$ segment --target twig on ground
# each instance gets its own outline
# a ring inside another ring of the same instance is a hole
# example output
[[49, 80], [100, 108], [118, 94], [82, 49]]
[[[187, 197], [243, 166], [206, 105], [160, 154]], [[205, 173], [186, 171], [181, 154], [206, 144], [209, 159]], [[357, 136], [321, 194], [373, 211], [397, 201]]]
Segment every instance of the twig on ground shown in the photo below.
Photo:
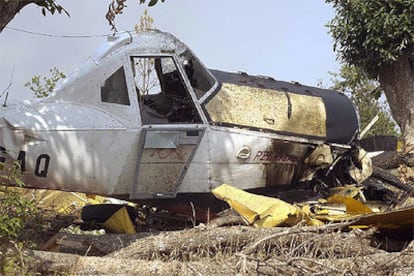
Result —
[[322, 227], [320, 226], [315, 226], [303, 227], [299, 224], [284, 231], [275, 233], [265, 237], [259, 240], [241, 251], [245, 254], [248, 255], [252, 253], [262, 244], [268, 241], [277, 237], [299, 233], [311, 232], [328, 231], [337, 230], [348, 226], [352, 224], [354, 221], [348, 221], [344, 222], [331, 224], [328, 224]]

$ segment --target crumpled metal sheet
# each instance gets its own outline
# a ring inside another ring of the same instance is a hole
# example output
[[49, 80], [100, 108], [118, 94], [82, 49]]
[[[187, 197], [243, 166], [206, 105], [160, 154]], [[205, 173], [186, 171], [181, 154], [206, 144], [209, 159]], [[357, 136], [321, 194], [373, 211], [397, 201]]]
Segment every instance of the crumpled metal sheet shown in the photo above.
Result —
[[404, 209], [381, 212], [374, 213], [368, 206], [352, 197], [352, 194], [345, 194], [342, 190], [328, 198], [328, 199], [314, 205], [308, 203], [293, 205], [279, 199], [260, 195], [256, 195], [236, 188], [226, 184], [223, 184], [212, 191], [215, 196], [220, 199], [225, 201], [250, 224], [256, 227], [293, 226], [302, 221], [309, 225], [322, 225], [326, 222], [333, 222], [354, 221], [351, 227], [356, 228], [365, 228], [374, 226], [385, 229], [401, 229], [414, 228], [414, 207]]
[[104, 222], [103, 226], [107, 229], [114, 233], [123, 234], [134, 234], [136, 233], [135, 228], [133, 224], [126, 208], [127, 207], [123, 207], [120, 209], [112, 215], [109, 219]]
[[414, 207], [409, 208], [400, 209], [388, 211], [380, 213], [373, 213], [362, 216], [361, 215], [353, 225], [354, 228], [365, 228], [371, 226], [376, 226], [383, 229], [411, 229], [411, 233], [414, 235], [413, 228], [414, 230]]
[[236, 188], [226, 184], [223, 184], [213, 190], [213, 194], [218, 198], [225, 201], [249, 223], [257, 227], [261, 227], [265, 228], [282, 225], [287, 226], [293, 226], [303, 220], [307, 221], [308, 224], [313, 225], [318, 225], [319, 222], [311, 219], [304, 210], [298, 207], [279, 199], [260, 195], [256, 195]]
[[52, 210], [62, 214], [73, 214], [80, 211], [85, 205], [94, 204], [100, 204], [106, 202], [109, 198], [101, 196], [89, 196], [84, 193], [72, 192], [59, 191], [55, 190], [35, 189], [29, 189], [15, 188], [20, 190], [22, 195], [27, 198], [35, 200], [37, 206], [41, 208]]

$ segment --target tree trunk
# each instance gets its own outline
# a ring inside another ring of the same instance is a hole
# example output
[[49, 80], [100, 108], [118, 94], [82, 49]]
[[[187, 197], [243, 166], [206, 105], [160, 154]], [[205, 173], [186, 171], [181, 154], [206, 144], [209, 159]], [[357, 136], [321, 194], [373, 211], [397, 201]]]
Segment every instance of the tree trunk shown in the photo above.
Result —
[[[34, 272], [43, 275], [142, 275], [261, 275], [306, 275], [310, 274], [323, 275], [342, 275], [348, 271], [350, 275], [378, 275], [383, 274], [410, 275], [413, 270], [413, 257], [411, 252], [384, 252], [370, 253], [362, 251], [359, 255], [342, 258], [321, 256], [323, 257], [292, 256], [285, 260], [288, 252], [282, 252], [286, 256], [273, 255], [266, 257], [252, 257], [229, 253], [217, 258], [185, 261], [173, 259], [169, 261], [155, 260], [145, 260], [129, 258], [99, 257], [82, 256], [64, 253], [57, 253], [37, 251], [31, 251], [30, 255], [31, 261], [30, 265]], [[359, 244], [360, 250], [364, 249]], [[340, 246], [339, 242], [336, 246]]]
[[392, 64], [384, 66], [379, 75], [379, 81], [384, 91], [394, 119], [400, 127], [406, 144], [414, 145], [414, 67], [409, 58], [407, 53], [405, 53], [397, 60]]
[[372, 176], [378, 179], [383, 181], [387, 184], [391, 185], [397, 188], [406, 192], [410, 195], [414, 195], [414, 186], [401, 182], [400, 179], [383, 169], [374, 166]]
[[29, 4], [34, 3], [38, 0], [0, 0], [0, 33], [2, 32], [5, 27], [14, 17], [22, 8]]
[[380, 168], [386, 170], [390, 170], [399, 168], [400, 165], [403, 165], [414, 168], [414, 154], [410, 153], [401, 152], [393, 151], [386, 151], [381, 154], [373, 157], [372, 158], [372, 165]]
[[133, 234], [116, 234], [94, 235], [84, 235], [59, 232], [54, 236], [43, 246], [41, 250], [52, 251], [57, 251], [63, 253], [68, 253], [92, 256], [103, 256], [125, 247], [139, 239], [142, 239], [146, 237], [155, 235], [155, 233], [145, 232]]

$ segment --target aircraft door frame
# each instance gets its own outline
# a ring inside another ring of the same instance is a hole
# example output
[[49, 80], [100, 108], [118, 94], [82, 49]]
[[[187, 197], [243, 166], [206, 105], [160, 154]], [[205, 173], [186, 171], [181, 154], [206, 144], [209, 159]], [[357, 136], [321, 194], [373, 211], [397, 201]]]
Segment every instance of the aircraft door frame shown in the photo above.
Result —
[[[137, 162], [135, 176], [130, 191], [130, 199], [167, 198], [175, 197], [190, 164], [198, 148], [207, 127], [207, 121], [182, 67], [180, 66], [176, 55], [141, 55], [139, 56], [131, 56], [131, 63], [137, 94], [138, 106], [142, 124], [142, 129], [139, 141]], [[138, 70], [136, 66], [142, 67], [143, 63], [152, 64], [152, 78], [158, 78], [158, 82], [150, 88], [156, 92], [149, 91], [148, 86], [137, 83]], [[181, 83], [172, 84], [172, 88], [168, 89], [168, 82], [173, 78]], [[171, 68], [172, 60], [175, 66], [175, 70], [168, 69], [164, 70], [163, 62]], [[170, 114], [166, 109], [170, 104], [174, 110]], [[159, 110], [154, 110], [158, 103], [160, 107]], [[176, 97], [180, 95], [183, 95], [181, 100]], [[146, 93], [140, 92], [146, 88]], [[163, 104], [168, 100], [168, 104]]]
[[176, 126], [147, 126], [143, 127], [140, 138], [140, 142], [135, 177], [130, 194], [131, 199], [166, 198], [172, 198], [176, 196], [180, 185], [195, 154], [205, 133], [206, 128], [198, 126]]

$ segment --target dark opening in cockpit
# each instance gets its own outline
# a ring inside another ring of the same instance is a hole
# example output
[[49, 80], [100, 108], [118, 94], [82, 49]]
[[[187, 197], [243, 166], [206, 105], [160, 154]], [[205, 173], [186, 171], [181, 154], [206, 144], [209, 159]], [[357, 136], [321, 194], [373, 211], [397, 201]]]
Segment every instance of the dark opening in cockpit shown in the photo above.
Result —
[[172, 57], [132, 57], [132, 65], [134, 72], [134, 81], [138, 96], [142, 120], [143, 124], [187, 123], [201, 123], [200, 117], [192, 99], [184, 84], [182, 78]]

